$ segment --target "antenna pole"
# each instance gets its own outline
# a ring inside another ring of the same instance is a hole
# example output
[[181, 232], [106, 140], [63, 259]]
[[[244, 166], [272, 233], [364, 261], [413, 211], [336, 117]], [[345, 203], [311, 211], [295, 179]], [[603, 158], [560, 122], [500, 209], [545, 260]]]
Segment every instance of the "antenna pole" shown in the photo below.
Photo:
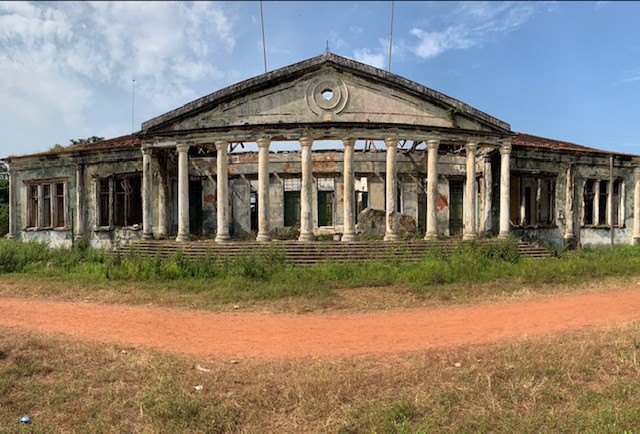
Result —
[[391, 0], [391, 15], [390, 36], [389, 46], [388, 67], [388, 72], [392, 71], [391, 70], [392, 45], [393, 37], [393, 33], [394, 11], [394, 0]]
[[263, 52], [264, 66], [265, 74], [267, 71], [267, 66], [266, 47], [266, 43], [264, 25], [263, 7], [263, 3], [262, 0], [260, 0], [260, 6], [261, 26], [262, 30]]
[[132, 81], [132, 122], [131, 133], [133, 134], [135, 130], [134, 129], [134, 123], [135, 103], [135, 78], [133, 78]]

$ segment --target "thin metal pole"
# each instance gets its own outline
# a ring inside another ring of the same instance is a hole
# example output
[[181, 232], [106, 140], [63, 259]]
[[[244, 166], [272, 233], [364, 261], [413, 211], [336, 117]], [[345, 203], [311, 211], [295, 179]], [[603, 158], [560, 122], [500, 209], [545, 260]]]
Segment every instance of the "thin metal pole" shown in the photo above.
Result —
[[132, 81], [132, 122], [131, 133], [133, 134], [135, 130], [134, 129], [134, 124], [135, 104], [135, 78], [133, 78]]
[[392, 0], [391, 3], [391, 15], [390, 36], [389, 46], [388, 67], [388, 72], [392, 71], [391, 70], [391, 65], [393, 37], [393, 33], [394, 11], [394, 1]]
[[260, 6], [261, 26], [262, 30], [263, 52], [264, 66], [265, 74], [267, 71], [267, 66], [266, 47], [266, 43], [264, 26], [263, 7], [262, 0], [260, 0]]

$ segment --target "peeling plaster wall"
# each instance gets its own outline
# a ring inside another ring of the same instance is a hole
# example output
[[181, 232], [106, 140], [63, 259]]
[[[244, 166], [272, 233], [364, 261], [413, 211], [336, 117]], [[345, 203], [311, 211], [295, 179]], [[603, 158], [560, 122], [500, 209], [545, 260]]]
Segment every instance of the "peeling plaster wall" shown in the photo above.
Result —
[[[71, 245], [73, 238], [71, 224], [76, 222], [76, 169], [81, 164], [84, 189], [83, 226], [80, 231], [96, 247], [111, 247], [119, 243], [129, 243], [142, 237], [141, 228], [118, 228], [110, 231], [97, 229], [96, 218], [97, 179], [115, 174], [142, 173], [142, 156], [139, 150], [128, 149], [60, 158], [44, 157], [22, 160], [11, 164], [16, 199], [14, 205], [16, 236], [24, 240], [35, 239], [48, 242], [53, 246]], [[563, 245], [567, 218], [566, 203], [566, 175], [568, 167], [573, 166], [574, 185], [573, 200], [575, 237], [584, 245], [610, 243], [610, 229], [606, 227], [581, 227], [584, 198], [583, 186], [587, 179], [609, 179], [609, 155], [514, 147], [511, 156], [511, 175], [535, 176], [541, 174], [555, 178], [554, 225], [550, 227], [512, 228], [513, 234], [526, 239], [538, 239], [548, 244]], [[313, 151], [312, 215], [315, 232], [340, 231], [344, 222], [343, 207], [343, 155], [341, 151]], [[66, 181], [66, 208], [67, 228], [60, 230], [25, 230], [27, 215], [27, 188], [25, 182], [55, 178]], [[251, 152], [229, 153], [230, 221], [234, 235], [245, 235], [251, 232], [250, 196], [252, 179], [257, 179], [257, 153]], [[175, 152], [155, 149], [150, 163], [153, 179], [151, 192], [154, 235], [159, 234], [159, 177], [164, 176], [167, 183], [167, 225], [170, 238], [177, 232], [177, 170]], [[271, 152], [270, 157], [270, 225], [272, 230], [284, 227], [284, 199], [283, 176], [300, 177], [300, 152]], [[202, 179], [203, 233], [211, 237], [216, 235], [217, 196], [216, 185], [216, 158], [209, 156], [189, 158], [189, 179]], [[450, 180], [465, 180], [466, 158], [464, 154], [443, 153], [438, 157], [437, 216], [438, 234], [449, 236], [449, 204]], [[357, 177], [365, 176], [368, 181], [369, 207], [384, 210], [386, 199], [385, 185], [386, 151], [358, 151], [354, 154], [354, 170]], [[403, 212], [418, 219], [418, 181], [426, 176], [426, 152], [407, 153], [399, 151], [397, 171], [402, 191]], [[632, 157], [616, 156], [614, 162], [614, 178], [624, 180], [624, 226], [614, 229], [614, 243], [632, 242], [634, 168], [639, 162]], [[317, 178], [334, 178], [334, 225], [318, 231], [318, 207]], [[491, 232], [497, 233], [499, 217], [500, 156], [495, 150], [486, 156], [478, 157], [477, 169], [479, 181], [484, 182], [484, 158], [491, 160], [492, 181]], [[477, 210], [482, 210], [484, 197], [480, 188]]]

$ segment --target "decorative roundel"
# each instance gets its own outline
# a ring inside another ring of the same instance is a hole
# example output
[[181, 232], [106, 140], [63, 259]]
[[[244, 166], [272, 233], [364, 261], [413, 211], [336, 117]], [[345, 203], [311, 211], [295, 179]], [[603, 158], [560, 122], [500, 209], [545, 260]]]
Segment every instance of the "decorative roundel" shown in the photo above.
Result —
[[305, 97], [309, 106], [314, 113], [319, 114], [325, 112], [338, 113], [342, 111], [346, 105], [348, 98], [348, 91], [346, 86], [342, 80], [328, 79], [319, 79], [311, 82], [307, 88]]

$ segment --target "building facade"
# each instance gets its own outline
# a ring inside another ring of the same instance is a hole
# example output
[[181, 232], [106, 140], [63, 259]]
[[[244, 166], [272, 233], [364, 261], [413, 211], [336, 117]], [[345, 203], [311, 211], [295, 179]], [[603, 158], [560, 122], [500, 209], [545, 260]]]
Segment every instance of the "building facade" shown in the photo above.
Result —
[[[10, 238], [47, 240], [53, 245], [64, 245], [83, 238], [95, 246], [111, 246], [140, 239], [175, 238], [179, 243], [195, 237], [214, 237], [219, 243], [239, 238], [268, 242], [283, 232], [294, 233], [301, 242], [312, 242], [319, 234], [331, 234], [345, 242], [354, 241], [365, 227], [358, 217], [365, 208], [379, 210], [384, 216], [381, 231], [386, 241], [401, 238], [400, 215], [415, 221], [415, 234], [428, 239], [453, 236], [471, 239], [481, 236], [515, 236], [556, 245], [631, 243], [640, 242], [640, 158], [514, 132], [510, 125], [452, 98], [398, 76], [330, 53], [229, 86], [146, 122], [137, 134], [50, 152], [4, 158], [10, 168]], [[319, 149], [329, 142], [335, 149]], [[276, 151], [287, 143], [290, 151]]]

